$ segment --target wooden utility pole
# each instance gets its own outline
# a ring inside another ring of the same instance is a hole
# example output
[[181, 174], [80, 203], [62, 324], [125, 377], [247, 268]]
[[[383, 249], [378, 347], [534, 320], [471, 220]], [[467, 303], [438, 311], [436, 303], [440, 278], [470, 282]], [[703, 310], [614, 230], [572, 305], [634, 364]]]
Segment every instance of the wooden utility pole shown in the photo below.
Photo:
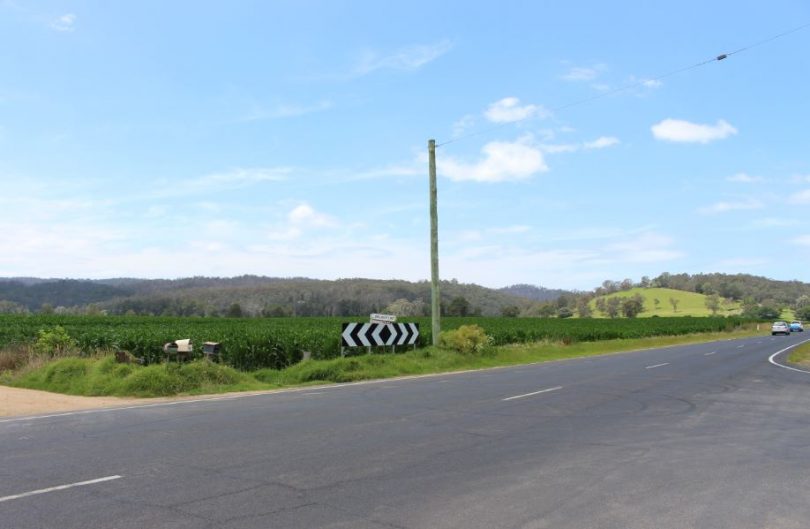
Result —
[[434, 139], [430, 139], [428, 143], [429, 159], [430, 216], [431, 220], [430, 230], [431, 236], [431, 302], [432, 324], [432, 342], [434, 346], [439, 346], [440, 328], [440, 305], [439, 282], [438, 234], [437, 191], [435, 153], [436, 143]]

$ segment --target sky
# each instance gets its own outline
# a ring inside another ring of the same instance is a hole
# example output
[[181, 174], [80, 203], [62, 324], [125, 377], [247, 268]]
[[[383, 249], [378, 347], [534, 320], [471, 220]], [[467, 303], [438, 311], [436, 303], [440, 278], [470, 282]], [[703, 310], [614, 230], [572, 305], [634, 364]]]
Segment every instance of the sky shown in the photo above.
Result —
[[588, 291], [604, 281], [672, 273], [744, 273], [810, 282], [810, 57], [810, 27], [768, 40], [810, 22], [810, 4], [803, 1], [555, 2], [203, 1], [0, 1], [0, 277], [139, 278], [257, 275], [425, 280], [431, 276], [427, 140], [437, 140], [440, 276], [494, 288], [521, 283]]

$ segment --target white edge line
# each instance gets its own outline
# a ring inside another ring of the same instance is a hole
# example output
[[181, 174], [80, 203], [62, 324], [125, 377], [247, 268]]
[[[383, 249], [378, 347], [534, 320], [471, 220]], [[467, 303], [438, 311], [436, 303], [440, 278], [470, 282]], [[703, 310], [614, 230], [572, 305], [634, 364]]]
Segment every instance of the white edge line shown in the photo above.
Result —
[[520, 395], [518, 395], [502, 399], [502, 401], [509, 401], [526, 397], [533, 396], [539, 394], [558, 390], [563, 388], [561, 385], [556, 387], [549, 388], [542, 390], [538, 391]]
[[666, 362], [668, 363], [663, 363], [645, 367], [645, 369], [651, 369], [668, 365], [670, 365], [670, 363]]
[[704, 353], [704, 356], [714, 355], [717, 352], [715, 351], [711, 351], [713, 352]]
[[0, 497], [0, 502], [3, 502], [40, 494], [52, 492], [77, 487], [95, 484], [108, 481], [116, 480], [123, 477], [119, 475], [115, 475], [96, 479], [57, 486], [18, 494], [4, 497]]
[[810, 371], [805, 370], [796, 368], [781, 364], [775, 361], [775, 357], [787, 351], [805, 343], [810, 342], [810, 338], [801, 342], [794, 344], [776, 352], [769, 357], [769, 362], [776, 366], [784, 368], [789, 370], [801, 372], [810, 374]]
[[549, 361], [545, 360], [525, 364], [500, 366], [489, 368], [472, 369], [415, 375], [342, 383], [331, 383], [299, 387], [273, 389], [256, 392], [249, 392], [217, 397], [205, 397], [197, 399], [182, 400], [126, 406], [115, 406], [57, 413], [44, 415], [35, 415], [0, 418], [0, 424], [89, 414], [115, 412], [116, 411], [207, 402], [221, 401], [259, 396], [302, 392], [320, 389], [341, 389], [364, 385], [381, 384], [392, 381], [425, 379], [472, 374], [480, 374], [480, 376], [491, 376], [491, 371], [502, 370], [508, 371], [516, 367], [525, 367], [546, 364], [557, 364], [622, 355], [666, 349], [704, 345], [710, 343], [729, 341], [745, 338], [727, 338], [727, 339], [671, 345], [660, 347], [643, 348], [626, 351], [619, 351], [583, 357], [567, 358]]

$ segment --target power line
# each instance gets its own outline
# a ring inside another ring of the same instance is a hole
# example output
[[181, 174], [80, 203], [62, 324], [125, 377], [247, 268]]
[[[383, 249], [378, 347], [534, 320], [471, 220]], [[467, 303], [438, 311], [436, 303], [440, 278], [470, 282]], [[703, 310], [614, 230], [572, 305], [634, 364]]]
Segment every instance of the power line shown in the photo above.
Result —
[[[806, 28], [810, 27], [810, 23], [806, 23], [730, 52], [721, 54], [705, 60], [653, 77], [644, 79], [591, 96], [554, 107], [549, 109], [550, 112], [556, 112], [639, 87], [691, 70], [704, 66], [710, 63], [722, 61], [732, 56], [773, 41]], [[439, 147], [460, 141], [472, 137], [488, 133], [510, 125], [515, 122], [507, 122], [482, 130], [463, 135], [435, 145]]]

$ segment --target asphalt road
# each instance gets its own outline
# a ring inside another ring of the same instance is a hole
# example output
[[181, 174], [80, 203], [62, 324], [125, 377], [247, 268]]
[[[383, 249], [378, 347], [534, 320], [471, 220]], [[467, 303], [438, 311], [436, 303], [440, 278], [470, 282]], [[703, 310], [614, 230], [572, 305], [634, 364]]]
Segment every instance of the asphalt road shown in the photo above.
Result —
[[806, 339], [802, 334], [789, 337], [761, 337], [469, 373], [320, 388], [209, 401], [0, 421], [0, 525], [3, 529], [52, 528], [394, 528], [635, 529], [704, 528], [807, 529], [810, 519], [810, 375], [777, 367], [767, 361], [774, 352]]

